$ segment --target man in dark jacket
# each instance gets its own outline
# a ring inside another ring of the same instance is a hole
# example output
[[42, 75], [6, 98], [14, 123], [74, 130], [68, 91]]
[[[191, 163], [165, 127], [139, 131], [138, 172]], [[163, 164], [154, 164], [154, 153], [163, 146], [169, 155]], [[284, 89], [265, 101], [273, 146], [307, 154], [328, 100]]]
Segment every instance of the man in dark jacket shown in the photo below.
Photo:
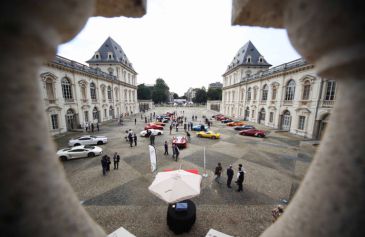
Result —
[[115, 152], [113, 157], [114, 165], [114, 169], [118, 169], [119, 167], [120, 156], [119, 156], [117, 152]]
[[133, 138], [135, 146], [137, 146], [137, 137], [136, 133], [134, 133]]
[[232, 168], [232, 166], [231, 164], [227, 170], [227, 186], [228, 188], [232, 188], [231, 186], [231, 182], [233, 178], [234, 172]]
[[218, 165], [215, 169], [215, 174], [216, 176], [215, 181], [220, 184], [220, 179], [222, 171], [222, 168], [221, 163], [218, 163]]
[[238, 173], [238, 177], [236, 182], [238, 186], [238, 188], [237, 192], [239, 192], [243, 191], [243, 187], [244, 175], [244, 171], [242, 169], [242, 164], [239, 164]]
[[101, 159], [102, 171], [104, 177], [106, 175], [107, 165], [107, 159], [105, 154]]
[[130, 147], [133, 147], [133, 137], [132, 133], [130, 133], [128, 134], [128, 138], [130, 145]]

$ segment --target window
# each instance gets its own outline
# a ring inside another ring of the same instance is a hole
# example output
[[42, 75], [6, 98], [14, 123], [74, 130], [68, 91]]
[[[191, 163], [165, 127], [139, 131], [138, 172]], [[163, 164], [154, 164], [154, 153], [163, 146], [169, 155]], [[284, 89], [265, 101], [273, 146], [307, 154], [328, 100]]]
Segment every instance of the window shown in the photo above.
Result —
[[93, 119], [96, 120], [97, 120], [99, 116], [98, 115], [98, 111], [96, 107], [94, 107], [92, 114], [93, 112]]
[[335, 100], [336, 83], [335, 81], [327, 81], [326, 92], [325, 96], [325, 100]]
[[61, 83], [62, 87], [63, 98], [64, 97], [66, 99], [70, 99], [74, 98], [72, 96], [71, 84], [69, 80], [67, 78], [63, 78]]
[[49, 100], [53, 100], [55, 99], [53, 87], [53, 83], [52, 78], [51, 80], [50, 78], [46, 80], [46, 87], [47, 97]]
[[89, 121], [89, 112], [88, 111], [84, 111], [84, 121], [87, 122]]
[[294, 99], [295, 89], [295, 82], [294, 80], [290, 80], [287, 85], [286, 89], [285, 100], [292, 100]]
[[259, 63], [262, 63], [263, 62], [263, 58], [261, 56], [259, 59]]
[[99, 59], [100, 57], [100, 56], [99, 52], [96, 52], [95, 55], [95, 59]]
[[298, 129], [303, 130], [304, 130], [305, 120], [305, 116], [299, 116], [298, 127]]
[[90, 95], [92, 100], [96, 100], [96, 88], [94, 83], [92, 83], [94, 82], [90, 83]]
[[268, 90], [268, 86], [266, 84], [263, 86], [262, 93], [262, 101], [266, 101], [267, 100]]
[[247, 95], [247, 100], [250, 101], [251, 99], [251, 88], [252, 87], [248, 88]]
[[251, 63], [251, 57], [249, 55], [247, 58], [247, 63]]
[[269, 117], [269, 122], [272, 123], [273, 121], [274, 113], [272, 112], [270, 112]]
[[52, 129], [57, 129], [59, 128], [58, 123], [58, 115], [56, 114], [52, 114], [51, 117]]
[[112, 99], [112, 90], [110, 86], [108, 86], [107, 91], [109, 101], [110, 100]]
[[273, 86], [272, 91], [272, 100], [275, 100], [276, 99], [277, 91], [277, 87], [275, 86]]
[[309, 95], [311, 86], [309, 81], [306, 81], [303, 86], [303, 91], [302, 100], [309, 100]]

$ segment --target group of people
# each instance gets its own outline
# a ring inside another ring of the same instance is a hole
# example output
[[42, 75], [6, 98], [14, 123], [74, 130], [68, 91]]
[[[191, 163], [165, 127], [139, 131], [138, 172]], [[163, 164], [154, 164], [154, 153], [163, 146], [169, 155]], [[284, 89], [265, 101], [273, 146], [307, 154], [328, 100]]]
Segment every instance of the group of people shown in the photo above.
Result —
[[[235, 191], [239, 192], [243, 191], [243, 184], [244, 178], [246, 171], [243, 170], [243, 168], [242, 164], [239, 164], [238, 167], [237, 180], [234, 182], [238, 185], [238, 189]], [[228, 188], [232, 188], [231, 184], [234, 174], [234, 170], [232, 169], [232, 165], [231, 165], [227, 168], [226, 172], [227, 178], [227, 186]], [[222, 175], [223, 169], [221, 163], [218, 163], [217, 167], [215, 169], [215, 181], [220, 184], [220, 179]]]
[[[101, 159], [101, 163], [103, 176], [104, 176], [110, 171], [111, 159], [108, 155], [103, 155]], [[116, 151], [113, 156], [114, 168], [115, 170], [119, 168], [120, 157], [118, 153]]]
[[130, 147], [133, 147], [133, 142], [136, 147], [137, 145], [137, 137], [136, 133], [135, 133], [130, 129], [128, 130], [126, 130], [125, 133], [126, 133], [125, 138], [128, 143], [129, 141]]
[[[85, 121], [84, 126], [86, 132], [91, 132], [93, 133], [95, 129], [95, 127], [94, 123], [90, 122], [86, 122]], [[96, 128], [98, 132], [100, 129], [99, 127], [99, 123], [96, 123]]]
[[[179, 158], [180, 151], [178, 147], [175, 143], [172, 143], [172, 149], [173, 155], [172, 153], [172, 158], [176, 160], [174, 161], [178, 161], [178, 156]], [[164, 155], [169, 155], [168, 148], [168, 143], [166, 140], [164, 143]]]

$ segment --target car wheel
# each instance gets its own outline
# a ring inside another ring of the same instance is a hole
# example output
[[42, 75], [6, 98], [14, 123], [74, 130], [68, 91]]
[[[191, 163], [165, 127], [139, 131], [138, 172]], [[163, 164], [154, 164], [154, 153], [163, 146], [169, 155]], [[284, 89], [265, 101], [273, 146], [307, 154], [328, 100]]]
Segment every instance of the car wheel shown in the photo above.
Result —
[[88, 153], [88, 157], [95, 157], [95, 154], [93, 152], [89, 152], [91, 153]]
[[201, 138], [203, 136], [199, 134], [197, 136]]
[[260, 138], [264, 138], [264, 135], [260, 134], [257, 136]]
[[102, 145], [104, 143], [102, 141], [98, 141], [97, 144], [98, 145]]
[[161, 135], [160, 131], [158, 134], [159, 135]]
[[76, 143], [76, 144], [73, 145], [75, 146], [80, 146], [81, 144], [80, 143]]
[[62, 161], [67, 161], [68, 160], [67, 156], [61, 156], [60, 159]]
[[217, 138], [214, 136], [212, 136], [213, 141], [215, 139]]

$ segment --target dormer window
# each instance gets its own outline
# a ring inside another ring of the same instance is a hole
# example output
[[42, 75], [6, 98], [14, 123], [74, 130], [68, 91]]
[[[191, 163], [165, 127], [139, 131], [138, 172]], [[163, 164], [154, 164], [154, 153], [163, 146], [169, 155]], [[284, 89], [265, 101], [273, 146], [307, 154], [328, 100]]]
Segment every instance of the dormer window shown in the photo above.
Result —
[[108, 52], [108, 60], [112, 60], [113, 59], [113, 55], [112, 52]]
[[246, 60], [247, 63], [251, 63], [251, 56], [248, 56]]
[[100, 56], [99, 52], [96, 52], [94, 56], [94, 58], [98, 60], [99, 58], [100, 60]]
[[259, 59], [259, 63], [263, 63], [263, 57], [260, 57]]

